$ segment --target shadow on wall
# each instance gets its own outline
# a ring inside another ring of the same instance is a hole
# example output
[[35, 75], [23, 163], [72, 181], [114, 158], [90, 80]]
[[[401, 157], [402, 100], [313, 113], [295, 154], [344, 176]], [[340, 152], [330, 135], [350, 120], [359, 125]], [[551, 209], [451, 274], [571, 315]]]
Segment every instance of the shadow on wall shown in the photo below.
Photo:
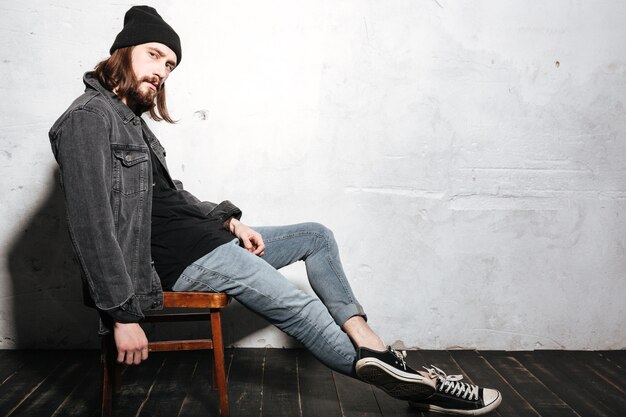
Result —
[[[48, 183], [48, 193], [24, 225], [9, 250], [9, 270], [12, 282], [12, 316], [14, 324], [15, 348], [57, 349], [99, 348], [98, 327], [98, 315], [94, 310], [83, 305], [82, 288], [79, 264], [74, 255], [67, 224], [63, 195], [58, 180], [59, 171], [57, 167], [51, 174]], [[223, 324], [225, 345], [229, 345], [268, 326], [267, 322], [236, 303], [224, 310]], [[170, 337], [199, 338], [210, 333], [210, 326], [205, 323], [175, 323], [156, 326], [149, 324], [145, 327], [151, 340]]]
[[91, 327], [97, 329], [97, 317], [82, 306], [82, 293], [78, 263], [74, 260], [71, 243], [68, 232], [62, 192], [58, 183], [58, 169], [52, 171], [48, 180], [47, 194], [21, 229], [9, 251], [9, 271], [11, 276], [13, 292], [11, 299], [13, 303], [12, 314], [17, 348], [83, 348], [96, 346], [97, 340], [97, 332], [87, 332], [86, 328]]

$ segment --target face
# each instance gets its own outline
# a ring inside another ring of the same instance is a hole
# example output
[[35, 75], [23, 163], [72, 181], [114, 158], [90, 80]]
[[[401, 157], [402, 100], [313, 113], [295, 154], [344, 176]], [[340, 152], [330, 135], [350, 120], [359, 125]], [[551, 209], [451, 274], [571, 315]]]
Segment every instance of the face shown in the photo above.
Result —
[[175, 53], [167, 46], [163, 44], [154, 42], [134, 46], [131, 55], [133, 72], [137, 82], [137, 86], [133, 90], [130, 97], [134, 102], [143, 107], [151, 107], [153, 104], [158, 91], [162, 88], [163, 84], [175, 67], [177, 58]]

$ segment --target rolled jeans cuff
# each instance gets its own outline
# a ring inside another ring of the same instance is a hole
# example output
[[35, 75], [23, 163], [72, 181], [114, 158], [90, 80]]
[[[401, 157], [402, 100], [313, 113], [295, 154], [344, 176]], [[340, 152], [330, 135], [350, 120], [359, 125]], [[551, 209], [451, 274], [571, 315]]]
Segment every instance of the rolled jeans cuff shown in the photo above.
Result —
[[336, 323], [342, 328], [346, 321], [352, 317], [357, 316], [362, 316], [367, 322], [367, 317], [362, 306], [356, 303], [351, 303], [353, 304], [348, 304], [336, 310], [333, 315]]

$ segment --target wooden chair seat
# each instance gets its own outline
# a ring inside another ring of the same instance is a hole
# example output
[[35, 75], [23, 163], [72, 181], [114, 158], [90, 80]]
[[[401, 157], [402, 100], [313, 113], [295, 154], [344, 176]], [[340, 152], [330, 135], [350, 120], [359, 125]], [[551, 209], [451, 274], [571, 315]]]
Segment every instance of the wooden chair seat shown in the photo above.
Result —
[[[220, 417], [229, 417], [229, 412], [221, 319], [221, 309], [227, 306], [230, 301], [230, 297], [223, 293], [197, 292], [166, 292], [164, 294], [164, 308], [188, 309], [194, 309], [194, 312], [185, 312], [167, 313], [167, 312], [146, 316], [145, 322], [163, 322], [209, 320], [211, 325], [212, 338], [208, 338], [189, 340], [170, 340], [149, 342], [149, 352], [162, 351], [196, 350], [209, 349], [213, 350], [213, 387], [218, 390], [220, 413]], [[103, 372], [102, 407], [102, 417], [110, 417], [112, 412], [112, 402], [113, 394], [121, 383], [121, 365], [116, 362], [117, 353], [112, 332], [103, 338], [102, 345], [101, 359]], [[205, 311], [198, 312], [197, 308]]]

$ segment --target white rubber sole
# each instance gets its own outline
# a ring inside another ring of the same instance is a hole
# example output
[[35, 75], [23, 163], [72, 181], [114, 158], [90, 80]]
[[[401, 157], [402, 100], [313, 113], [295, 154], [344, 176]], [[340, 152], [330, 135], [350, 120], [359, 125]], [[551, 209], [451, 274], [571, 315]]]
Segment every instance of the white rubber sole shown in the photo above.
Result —
[[496, 409], [500, 404], [502, 400], [502, 395], [498, 392], [498, 397], [490, 404], [480, 409], [472, 410], [463, 410], [457, 409], [445, 408], [430, 404], [410, 402], [412, 407], [422, 411], [428, 411], [433, 412], [453, 415], [476, 416], [483, 415], [488, 413]]
[[428, 398], [435, 392], [434, 384], [431, 380], [420, 375], [404, 372], [387, 364], [379, 359], [369, 357], [357, 361], [356, 366], [356, 372], [360, 379], [376, 386], [395, 398], [406, 400], [416, 400]]

